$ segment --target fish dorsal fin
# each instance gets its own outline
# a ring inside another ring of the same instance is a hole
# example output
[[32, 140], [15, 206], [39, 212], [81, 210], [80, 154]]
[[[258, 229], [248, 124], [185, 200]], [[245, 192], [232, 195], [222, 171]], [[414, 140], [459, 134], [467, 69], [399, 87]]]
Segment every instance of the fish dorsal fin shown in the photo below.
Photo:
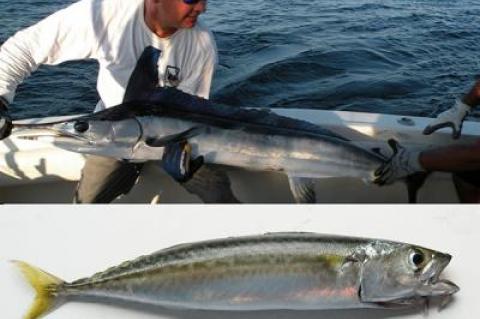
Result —
[[308, 178], [289, 176], [289, 183], [291, 191], [296, 203], [316, 203], [316, 196], [314, 188], [314, 182], [312, 179]]
[[154, 90], [158, 85], [159, 80], [158, 75], [158, 61], [161, 54], [161, 51], [151, 46], [147, 46], [138, 60], [136, 65], [131, 75], [124, 95], [123, 102], [128, 102], [136, 100], [141, 100], [143, 96], [147, 93]]

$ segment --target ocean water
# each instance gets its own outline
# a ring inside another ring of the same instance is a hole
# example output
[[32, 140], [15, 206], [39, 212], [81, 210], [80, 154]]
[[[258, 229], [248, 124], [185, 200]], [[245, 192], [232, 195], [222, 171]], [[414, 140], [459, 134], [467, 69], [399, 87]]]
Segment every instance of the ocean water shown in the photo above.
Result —
[[[480, 19], [480, 2], [471, 0], [379, 0], [375, 1], [353, 0], [232, 0], [228, 1], [208, 0], [208, 12], [203, 15], [203, 20], [213, 31], [217, 41], [220, 63], [213, 83], [211, 99], [236, 106], [304, 108], [374, 112], [422, 116], [430, 116], [451, 106], [455, 98], [470, 88], [480, 70], [480, 59], [478, 55]], [[12, 111], [14, 118], [72, 114], [92, 111], [98, 98], [95, 88], [97, 65], [91, 61], [77, 61], [55, 66], [42, 66], [19, 87]], [[74, 2], [70, 0], [0, 0], [0, 44], [19, 30], [36, 22], [51, 13]]]

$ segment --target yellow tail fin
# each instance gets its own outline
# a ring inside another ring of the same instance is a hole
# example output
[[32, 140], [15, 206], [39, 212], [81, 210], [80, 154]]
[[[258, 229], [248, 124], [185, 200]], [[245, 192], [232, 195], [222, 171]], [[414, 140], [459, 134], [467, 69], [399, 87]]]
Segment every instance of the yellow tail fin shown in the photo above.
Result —
[[58, 292], [58, 288], [64, 281], [42, 270], [21, 261], [13, 261], [19, 268], [36, 292], [36, 296], [32, 305], [29, 311], [25, 316], [24, 319], [35, 319], [43, 315], [52, 310], [59, 305], [59, 300], [57, 300]]

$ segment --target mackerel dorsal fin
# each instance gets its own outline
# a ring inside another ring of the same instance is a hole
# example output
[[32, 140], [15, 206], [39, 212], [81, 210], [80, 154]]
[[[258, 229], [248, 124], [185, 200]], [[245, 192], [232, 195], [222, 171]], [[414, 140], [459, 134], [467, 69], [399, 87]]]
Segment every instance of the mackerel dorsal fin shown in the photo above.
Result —
[[136, 65], [130, 77], [124, 96], [123, 101], [124, 103], [141, 99], [147, 92], [151, 91], [157, 87], [159, 82], [158, 75], [158, 68], [157, 64], [161, 53], [161, 51], [151, 46], [147, 46], [138, 60]]
[[316, 203], [316, 196], [314, 188], [314, 182], [312, 179], [292, 176], [289, 176], [289, 183], [291, 191], [296, 203]]

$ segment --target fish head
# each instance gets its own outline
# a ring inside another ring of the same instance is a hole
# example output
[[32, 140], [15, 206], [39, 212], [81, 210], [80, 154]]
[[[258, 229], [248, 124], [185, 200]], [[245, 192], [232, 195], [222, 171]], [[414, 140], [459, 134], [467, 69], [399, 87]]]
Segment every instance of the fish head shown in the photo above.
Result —
[[440, 279], [440, 276], [451, 260], [451, 255], [414, 245], [395, 243], [382, 243], [366, 252], [366, 258], [363, 264], [360, 289], [360, 297], [362, 302], [368, 302], [386, 305], [405, 305], [425, 302], [425, 298], [439, 297], [448, 298], [459, 290], [458, 286], [447, 280]]
[[140, 123], [134, 118], [130, 118], [117, 121], [112, 121], [83, 118], [79, 118], [63, 122], [43, 125], [37, 125], [34, 129], [28, 128], [15, 133], [15, 136], [28, 139], [49, 141], [60, 148], [75, 152], [126, 158], [125, 154], [115, 154], [127, 149], [131, 151], [140, 139], [142, 135], [142, 129]]

